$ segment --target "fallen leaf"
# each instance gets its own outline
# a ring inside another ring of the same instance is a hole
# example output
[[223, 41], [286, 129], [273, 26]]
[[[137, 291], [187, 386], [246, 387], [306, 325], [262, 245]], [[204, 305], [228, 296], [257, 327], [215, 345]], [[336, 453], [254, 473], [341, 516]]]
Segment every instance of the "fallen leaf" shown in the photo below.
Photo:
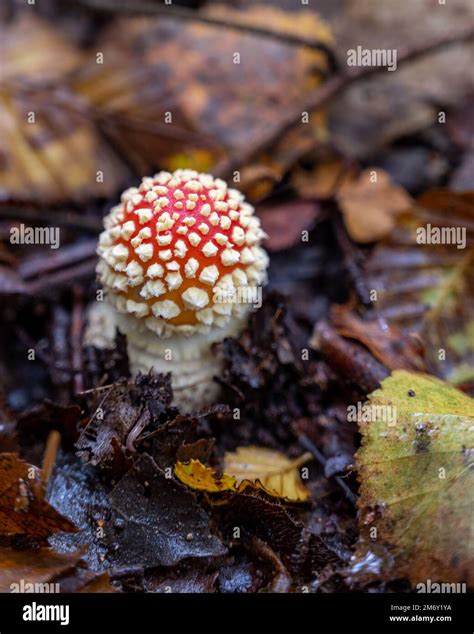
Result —
[[166, 477], [149, 455], [143, 454], [135, 462], [133, 467], [114, 488], [109, 497], [112, 507], [111, 518], [105, 525], [106, 538], [114, 564], [118, 566], [140, 566], [144, 568], [151, 568], [157, 566], [172, 566], [184, 559], [200, 559], [221, 557], [228, 551], [218, 537], [211, 532], [208, 514], [196, 503], [194, 494], [174, 480]]
[[115, 588], [111, 585], [109, 573], [102, 573], [102, 574], [93, 576], [87, 583], [77, 590], [80, 593], [112, 593], [116, 592]]
[[83, 552], [83, 558], [93, 572], [101, 571], [110, 566], [110, 562], [106, 560], [107, 546], [104, 539], [98, 539], [99, 530], [110, 516], [111, 506], [108, 497], [108, 490], [98, 476], [97, 471], [72, 454], [61, 454], [57, 458], [54, 470], [48, 488], [48, 501], [64, 516], [71, 520], [79, 530], [73, 534], [60, 532], [50, 536], [47, 542], [58, 551], [66, 553], [79, 550]]
[[354, 168], [345, 165], [342, 160], [333, 156], [324, 156], [316, 158], [315, 166], [310, 170], [300, 168], [296, 168], [292, 173], [292, 183], [299, 195], [303, 198], [324, 198], [328, 197], [334, 193], [336, 185], [340, 186], [348, 180], [353, 180], [356, 176]]
[[0, 81], [14, 80], [19, 78], [37, 81], [51, 80], [62, 78], [83, 62], [83, 54], [66, 35], [35, 12], [19, 12], [14, 21], [2, 22], [0, 29], [0, 56], [2, 60], [2, 65], [0, 69]]
[[265, 241], [265, 248], [270, 251], [277, 251], [287, 249], [301, 242], [303, 230], [310, 230], [318, 216], [319, 212], [319, 208], [316, 203], [301, 201], [293, 201], [273, 206], [258, 206], [258, 212], [263, 230], [267, 233], [268, 237]]
[[2, 453], [0, 457], [0, 533], [7, 536], [20, 535], [28, 535], [42, 540], [55, 532], [62, 531], [73, 532], [77, 530], [73, 523], [55, 510], [44, 498], [44, 491], [39, 469], [26, 463], [11, 453]]
[[[392, 72], [381, 73], [362, 82], [357, 82], [338, 98], [333, 100], [330, 110], [331, 129], [335, 143], [346, 155], [367, 159], [376, 151], [391, 145], [396, 140], [416, 135], [420, 131], [438, 127], [438, 116], [440, 111], [449, 112], [463, 102], [466, 94], [473, 91], [472, 62], [473, 49], [471, 41], [457, 46], [433, 52]], [[454, 33], [471, 22], [472, 8], [470, 0], [460, 0], [456, 3], [455, 10], [447, 11], [441, 20], [438, 12], [429, 10], [430, 0], [408, 3], [401, 13], [395, 3], [369, 0], [363, 2], [350, 2], [336, 15], [332, 24], [339, 52], [358, 48], [371, 49], [399, 50], [403, 47], [410, 48], [448, 32]]]
[[260, 447], [248, 446], [250, 447], [240, 447], [234, 452], [226, 452], [224, 459], [224, 469], [235, 478], [237, 487], [240, 491], [248, 481], [261, 484], [264, 490], [272, 495], [290, 501], [305, 501], [309, 496], [309, 492], [301, 481], [299, 467], [312, 459], [311, 453], [306, 453], [296, 459], [292, 460], [280, 452]]
[[219, 477], [213, 469], [204, 465], [198, 460], [192, 460], [187, 464], [178, 461], [175, 467], [175, 475], [185, 484], [193, 489], [206, 491], [211, 493], [216, 492], [231, 491], [240, 493], [248, 489], [262, 490], [272, 496], [289, 501], [305, 501], [309, 496], [309, 492], [301, 481], [298, 468], [313, 457], [308, 453], [295, 460], [291, 460], [279, 452], [265, 448], [255, 447], [240, 447], [233, 453], [226, 453], [224, 460], [224, 473]]
[[238, 495], [228, 496], [223, 504], [218, 504], [213, 507], [214, 514], [220, 518], [219, 526], [228, 540], [233, 541], [234, 528], [239, 525], [242, 533], [249, 537], [255, 536], [269, 544], [270, 548], [276, 552], [290, 571], [297, 571], [304, 562], [309, 535], [302, 522], [295, 519], [281, 503], [274, 499], [253, 493], [249, 490]]
[[183, 570], [179, 569], [171, 570], [164, 568], [152, 570], [145, 574], [145, 586], [147, 592], [180, 593], [210, 593], [215, 591], [216, 580], [219, 573], [217, 571], [208, 573], [197, 570]]
[[110, 593], [116, 591], [111, 585], [108, 573], [96, 574], [87, 568], [82, 560], [83, 550], [61, 553], [50, 547], [20, 549], [0, 547], [0, 593], [21, 592], [45, 593], [52, 592]]
[[[127, 179], [130, 173], [106, 140], [98, 132], [95, 121], [79, 97], [68, 90], [67, 85], [44, 87], [40, 85], [7, 84], [0, 91], [0, 135], [2, 139], [2, 168], [0, 172], [0, 195], [4, 198], [12, 198], [18, 201], [52, 202], [81, 201], [89, 197], [110, 197]], [[31, 113], [35, 114], [34, 125], [30, 123]], [[97, 178], [101, 174], [106, 174], [105, 178]]]
[[379, 361], [389, 370], [402, 369], [418, 371], [425, 371], [425, 366], [419, 344], [402, 332], [395, 326], [391, 326], [383, 319], [362, 319], [348, 306], [334, 305], [331, 310], [331, 321], [338, 335], [358, 341], [368, 348], [374, 357]]
[[394, 227], [396, 216], [411, 205], [412, 199], [403, 188], [392, 182], [388, 174], [383, 169], [371, 167], [363, 171], [357, 179], [347, 180], [342, 184], [336, 196], [340, 206], [348, 232], [356, 242], [366, 243], [379, 240], [387, 235]]
[[[324, 52], [302, 47], [235, 29], [225, 29], [208, 24], [170, 20], [159, 18], [127, 17], [114, 20], [105, 31], [88, 61], [72, 80], [74, 91], [82, 96], [106, 122], [105, 132], [141, 173], [151, 173], [158, 168], [192, 167], [201, 171], [212, 171], [212, 166], [229, 152], [237, 154], [283, 120], [291, 106], [300, 101], [321, 83], [321, 71], [327, 73], [328, 63]], [[323, 116], [312, 115], [309, 124], [291, 131], [273, 148], [259, 156], [254, 164], [247, 166], [240, 188], [261, 195], [303, 154], [314, 146], [324, 134], [325, 121]], [[331, 31], [313, 11], [288, 12], [257, 3], [243, 12], [227, 6], [208, 6], [203, 11], [208, 15], [318, 40], [331, 46]], [[103, 52], [103, 64], [96, 64], [96, 50]], [[255, 72], [255, 59], [265, 59], [258, 73]], [[238, 63], [231, 63], [236, 51], [242, 52]], [[192, 59], [182, 54], [182, 50], [193, 50]], [[252, 176], [261, 168], [258, 183]], [[173, 113], [172, 123], [166, 119], [169, 112]]]
[[185, 461], [184, 457], [189, 456], [188, 459], [208, 456], [212, 448], [212, 439], [199, 437], [197, 417], [178, 415], [173, 420], [165, 422], [152, 432], [144, 435], [140, 442], [140, 449], [143, 449], [152, 456], [156, 463], [162, 470], [174, 465], [177, 459]]
[[[359, 520], [361, 539], [357, 549], [357, 563], [382, 546], [391, 554], [392, 566], [383, 564], [376, 574], [383, 578], [406, 577], [414, 584], [428, 579], [447, 582], [463, 582], [474, 585], [474, 563], [472, 510], [474, 506], [474, 400], [435, 377], [399, 370], [383, 381], [382, 388], [369, 395], [368, 406], [379, 408], [371, 410], [374, 414], [358, 421], [363, 443], [356, 455], [360, 485]], [[394, 408], [395, 417], [387, 416], [388, 408]]]
[[234, 477], [225, 473], [219, 477], [212, 468], [202, 464], [199, 460], [193, 459], [189, 463], [177, 462], [174, 469], [175, 474], [181, 482], [191, 488], [198, 490], [202, 490], [210, 493], [228, 491], [236, 491], [236, 481]]
[[81, 557], [81, 552], [62, 554], [56, 552], [53, 548], [45, 547], [34, 549], [19, 550], [0, 546], [0, 593], [7, 593], [12, 591], [11, 584], [19, 584], [21, 580], [26, 584], [40, 584], [53, 582], [58, 578], [74, 570]]
[[348, 384], [357, 386], [365, 394], [377, 388], [381, 382], [389, 373], [386, 367], [379, 361], [362, 345], [338, 334], [334, 328], [324, 320], [316, 322], [313, 334], [309, 342], [310, 347], [318, 351], [332, 370]]
[[[452, 192], [440, 189], [421, 195], [410, 210], [400, 216], [391, 235], [375, 249], [366, 266], [367, 285], [376, 292], [376, 300], [373, 304], [377, 317], [408, 334], [419, 337], [425, 350], [425, 360], [428, 371], [456, 384], [473, 381], [474, 351], [474, 265], [474, 194]], [[456, 241], [450, 244], [441, 244], [432, 241], [430, 231], [439, 231], [444, 228], [456, 235], [464, 234], [465, 248], [458, 248]], [[422, 242], [423, 235], [430, 239]]]

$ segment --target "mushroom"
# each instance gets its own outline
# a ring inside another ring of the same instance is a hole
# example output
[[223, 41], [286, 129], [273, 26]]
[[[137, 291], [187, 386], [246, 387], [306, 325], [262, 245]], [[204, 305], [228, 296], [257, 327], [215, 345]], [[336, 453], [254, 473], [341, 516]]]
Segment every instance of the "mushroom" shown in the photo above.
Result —
[[257, 293], [265, 282], [268, 257], [260, 244], [265, 235], [251, 205], [246, 202], [243, 195], [218, 178], [186, 169], [170, 173], [165, 171], [143, 178], [139, 188], [131, 187], [122, 194], [120, 203], [106, 216], [98, 247], [99, 262], [97, 268], [98, 277], [105, 290], [108, 303], [114, 308], [112, 316], [116, 327], [127, 336], [128, 353], [132, 372], [171, 372], [176, 404], [188, 407], [198, 404], [211, 403], [218, 395], [218, 384], [211, 379], [221, 368], [211, 349], [212, 344], [239, 333], [244, 329]]

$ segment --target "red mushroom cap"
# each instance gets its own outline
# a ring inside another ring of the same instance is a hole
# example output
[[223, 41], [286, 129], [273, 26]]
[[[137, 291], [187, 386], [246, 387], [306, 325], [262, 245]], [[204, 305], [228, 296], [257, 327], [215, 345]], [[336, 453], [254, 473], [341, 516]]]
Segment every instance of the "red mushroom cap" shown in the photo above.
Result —
[[220, 179], [191, 170], [177, 170], [173, 173], [161, 172], [152, 177], [143, 178], [139, 187], [126, 190], [121, 197], [121, 201], [104, 220], [105, 231], [100, 236], [98, 252], [101, 259], [97, 268], [100, 280], [119, 311], [132, 315], [154, 332], [169, 334], [176, 331], [191, 334], [195, 331], [207, 332], [212, 326], [222, 327], [235, 315], [241, 315], [245, 309], [241, 301], [233, 301], [236, 288], [252, 289], [265, 282], [268, 257], [259, 244], [265, 235], [251, 205], [246, 203], [243, 195]]

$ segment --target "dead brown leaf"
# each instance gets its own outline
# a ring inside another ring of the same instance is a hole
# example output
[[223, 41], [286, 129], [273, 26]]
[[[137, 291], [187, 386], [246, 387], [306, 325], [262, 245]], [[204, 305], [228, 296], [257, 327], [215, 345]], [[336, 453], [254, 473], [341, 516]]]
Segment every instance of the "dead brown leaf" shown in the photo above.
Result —
[[2, 453], [0, 457], [0, 533], [7, 536], [20, 535], [28, 535], [42, 540], [57, 531], [75, 532], [76, 528], [72, 522], [61, 515], [49, 504], [43, 499], [44, 491], [39, 472], [37, 468], [24, 462], [13, 453]]
[[336, 185], [342, 186], [342, 184], [355, 178], [355, 168], [344, 165], [344, 161], [334, 156], [326, 156], [316, 160], [316, 163], [311, 170], [305, 170], [300, 167], [294, 170], [292, 174], [292, 184], [302, 198], [325, 198], [334, 194]]
[[81, 557], [81, 552], [62, 554], [57, 553], [53, 548], [43, 547], [39, 549], [17, 550], [12, 548], [0, 547], [0, 592], [12, 592], [12, 584], [18, 584], [21, 579], [26, 584], [39, 584], [48, 583], [61, 576], [74, 570]]
[[355, 241], [363, 243], [376, 241], [388, 235], [395, 225], [396, 216], [411, 205], [413, 201], [404, 189], [392, 182], [389, 176], [383, 169], [372, 167], [363, 171], [357, 179], [347, 181], [343, 183], [336, 196], [341, 208], [348, 232]]
[[277, 251], [287, 249], [295, 245], [302, 240], [302, 231], [311, 229], [314, 222], [317, 218], [320, 210], [317, 204], [312, 202], [298, 201], [294, 201], [272, 206], [260, 206], [258, 209], [258, 214], [261, 220], [262, 227], [268, 236], [264, 247], [270, 251]]
[[332, 322], [338, 335], [358, 341], [368, 348], [374, 357], [379, 361], [389, 370], [403, 369], [423, 371], [425, 368], [419, 342], [399, 330], [396, 326], [390, 325], [383, 319], [371, 320], [364, 320], [360, 317], [347, 306], [334, 305], [331, 311]]
[[[97, 47], [104, 54], [104, 64], [96, 64], [96, 49], [88, 62], [73, 80], [74, 87], [106, 120], [106, 132], [143, 174], [158, 168], [192, 167], [201, 171], [209, 171], [227, 152], [236, 153], [256, 142], [268, 127], [276, 126], [292, 106], [321, 83], [320, 70], [327, 71], [328, 65], [324, 53], [233, 29], [223, 29], [212, 25], [175, 20], [129, 17], [113, 21]], [[238, 188], [260, 197], [304, 153], [317, 144], [324, 134], [325, 119], [313, 114], [309, 123], [289, 133], [275, 148], [259, 157], [255, 165], [248, 165]], [[214, 16], [314, 39], [330, 44], [332, 40], [329, 29], [315, 13], [308, 11], [288, 12], [257, 3], [241, 12], [227, 6], [211, 6], [205, 10]], [[256, 66], [256, 59], [264, 59], [266, 63]], [[235, 55], [239, 50], [240, 57], [235, 64]]]

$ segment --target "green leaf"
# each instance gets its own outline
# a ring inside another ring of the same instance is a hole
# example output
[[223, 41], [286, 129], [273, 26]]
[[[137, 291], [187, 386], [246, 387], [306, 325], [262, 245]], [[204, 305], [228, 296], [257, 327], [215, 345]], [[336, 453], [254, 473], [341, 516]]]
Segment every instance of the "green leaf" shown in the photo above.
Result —
[[382, 382], [382, 388], [370, 394], [368, 404], [373, 415], [372, 420], [361, 420], [362, 445], [356, 455], [360, 485], [359, 511], [360, 537], [356, 558], [359, 563], [371, 552], [389, 554], [379, 571], [381, 578], [407, 577], [414, 583], [425, 582], [429, 579], [444, 582], [464, 582], [474, 586], [474, 399], [434, 377], [398, 370]]

